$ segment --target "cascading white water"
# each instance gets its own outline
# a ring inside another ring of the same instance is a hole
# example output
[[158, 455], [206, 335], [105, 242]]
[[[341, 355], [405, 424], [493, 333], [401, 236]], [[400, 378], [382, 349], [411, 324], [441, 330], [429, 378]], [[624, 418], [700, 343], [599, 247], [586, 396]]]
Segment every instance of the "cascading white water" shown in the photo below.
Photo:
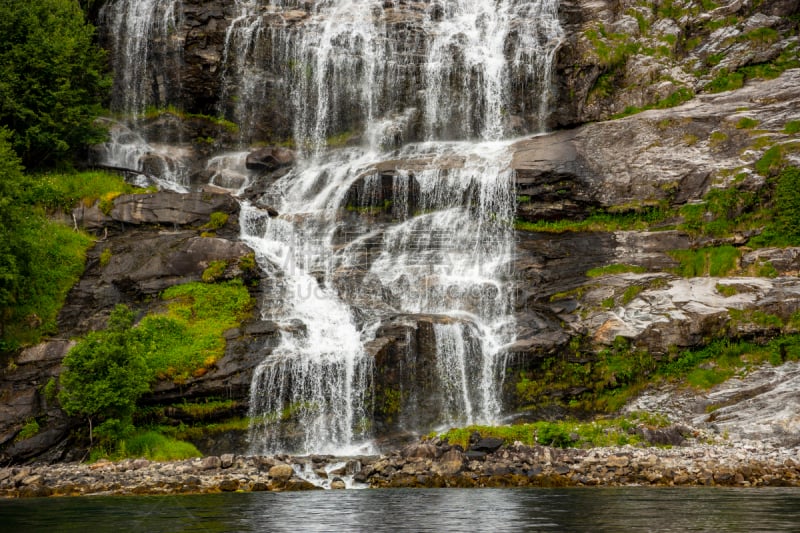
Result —
[[[176, 34], [177, 27], [181, 24], [182, 4], [181, 0], [112, 0], [101, 10], [101, 17], [109, 27], [113, 39], [114, 57], [115, 85], [113, 106], [115, 110], [130, 116], [141, 114], [148, 104], [157, 104], [166, 100], [165, 60], [170, 51], [176, 52], [180, 50], [179, 43], [172, 39]], [[151, 54], [153, 49], [159, 50], [155, 58]]]
[[[251, 87], [264, 87], [265, 66], [281, 81], [274, 89], [285, 91], [286, 101], [291, 102], [296, 146], [315, 154], [335, 135], [360, 133], [362, 142], [375, 149], [392, 148], [407, 140], [479, 139], [498, 140], [510, 133], [524, 131], [513, 121], [535, 122], [534, 129], [542, 129], [552, 94], [550, 79], [554, 55], [562, 37], [557, 10], [558, 0], [445, 0], [427, 5], [373, 0], [330, 0], [311, 4], [292, 0], [237, 0], [238, 14], [228, 31], [224, 56], [231, 57], [226, 72], [237, 66], [239, 75], [235, 76], [236, 110], [256, 109], [265, 95]], [[520, 101], [510, 100], [511, 86], [519, 87]], [[231, 95], [227, 88], [223, 100]], [[274, 21], [265, 26], [266, 18]]]
[[176, 37], [182, 14], [182, 0], [112, 0], [101, 9], [101, 18], [109, 26], [115, 52], [113, 57], [115, 74], [112, 107], [114, 111], [122, 115], [122, 121], [111, 127], [109, 139], [98, 153], [99, 164], [140, 171], [155, 177], [155, 184], [162, 188], [182, 192], [187, 192], [188, 178], [187, 169], [174, 148], [163, 148], [149, 141], [140, 133], [128, 127], [145, 112], [148, 105], [164, 106], [175, 89], [167, 79], [170, 69], [168, 65], [170, 55], [180, 55], [181, 43]]
[[[218, 109], [240, 125], [242, 145], [259, 136], [257, 115], [268, 108], [289, 116], [301, 161], [269, 187], [256, 205], [270, 205], [281, 214], [276, 218], [245, 201], [240, 214], [241, 238], [253, 248], [268, 280], [263, 307], [280, 327], [281, 343], [257, 366], [250, 389], [251, 451], [257, 454], [276, 451], [346, 453], [368, 441], [373, 363], [363, 345], [373, 338], [381, 320], [392, 314], [439, 316], [433, 327], [440, 400], [438, 422], [455, 424], [496, 421], [501, 409], [498, 380], [503, 376], [503, 346], [514, 340], [513, 299], [510, 287], [515, 203], [507, 135], [543, 129], [552, 95], [550, 77], [555, 53], [562, 35], [557, 16], [558, 0], [447, 0], [413, 3], [378, 0], [235, 0], [225, 38]], [[134, 77], [116, 81], [127, 110], [138, 113], [148, 101], [146, 83], [153, 77], [143, 70], [154, 29], [167, 27], [143, 12], [167, 14], [178, 0], [112, 0], [108, 10], [122, 49], [137, 68], [117, 67]], [[212, 182], [240, 195], [250, 183], [243, 152], [219, 155], [208, 162]], [[390, 210], [395, 223], [371, 223], [352, 212], [376, 207]], [[353, 187], [361, 187], [360, 206], [348, 205]], [[385, 168], [390, 168], [391, 198], [385, 198]], [[325, 150], [343, 140], [359, 147]], [[358, 282], [348, 284], [347, 275], [359, 270]]]

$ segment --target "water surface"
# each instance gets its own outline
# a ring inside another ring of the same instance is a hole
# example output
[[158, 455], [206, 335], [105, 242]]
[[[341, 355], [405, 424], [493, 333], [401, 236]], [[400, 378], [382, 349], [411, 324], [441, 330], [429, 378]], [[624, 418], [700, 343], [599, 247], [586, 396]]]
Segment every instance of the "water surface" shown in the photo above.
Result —
[[609, 488], [604, 489], [434, 489], [335, 491], [296, 493], [257, 493], [181, 496], [57, 498], [0, 501], [0, 531], [101, 532], [109, 531], [176, 532], [268, 531], [275, 532], [356, 531], [384, 532], [397, 531], [676, 531], [714, 532], [725, 531], [757, 532], [800, 531], [800, 489]]

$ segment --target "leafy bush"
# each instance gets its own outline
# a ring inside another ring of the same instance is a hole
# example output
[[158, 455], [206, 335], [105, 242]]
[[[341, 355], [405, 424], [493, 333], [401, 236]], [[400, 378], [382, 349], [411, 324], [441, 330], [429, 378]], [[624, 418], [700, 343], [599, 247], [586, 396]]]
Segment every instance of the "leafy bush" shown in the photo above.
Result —
[[132, 330], [133, 314], [126, 306], [118, 305], [112, 313], [106, 330], [89, 334], [69, 351], [63, 362], [65, 369], [60, 378], [62, 388], [58, 397], [64, 411], [70, 415], [79, 415], [87, 419], [92, 442], [93, 422], [111, 418], [124, 421], [130, 420], [137, 398], [149, 390], [150, 376], [139, 340]]
[[83, 146], [103, 140], [105, 133], [94, 124], [94, 120], [101, 112], [101, 104], [110, 87], [110, 80], [104, 72], [106, 67], [103, 53], [93, 42], [94, 27], [86, 23], [77, 0], [8, 0], [0, 4], [0, 81], [0, 124], [14, 131], [13, 146], [28, 167], [55, 165], [73, 155]]

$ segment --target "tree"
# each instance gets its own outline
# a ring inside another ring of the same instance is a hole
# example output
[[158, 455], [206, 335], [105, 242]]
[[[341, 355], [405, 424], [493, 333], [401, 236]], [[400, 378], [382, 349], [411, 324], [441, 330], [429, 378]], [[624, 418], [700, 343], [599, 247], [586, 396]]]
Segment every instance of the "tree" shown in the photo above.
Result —
[[21, 226], [23, 213], [18, 201], [19, 191], [24, 188], [23, 183], [24, 179], [20, 162], [9, 142], [10, 133], [4, 129], [0, 128], [0, 352], [3, 348], [4, 327], [10, 316], [15, 300], [21, 274], [19, 243], [14, 232]]
[[94, 28], [86, 22], [77, 0], [6, 0], [0, 3], [0, 124], [13, 131], [12, 145], [28, 168], [53, 165], [76, 153], [84, 145], [102, 141], [105, 132], [93, 123], [102, 110], [101, 104], [109, 93], [110, 79], [105, 72], [104, 54], [93, 42]]
[[61, 390], [59, 394], [59, 400], [64, 411], [71, 416], [77, 415], [85, 417], [88, 422], [91, 443], [94, 423], [104, 419], [130, 420], [138, 398], [149, 389], [149, 372], [135, 331], [132, 327], [134, 314], [125, 305], [118, 305], [112, 313], [106, 330], [90, 333], [68, 353], [63, 362], [66, 368], [60, 378]]

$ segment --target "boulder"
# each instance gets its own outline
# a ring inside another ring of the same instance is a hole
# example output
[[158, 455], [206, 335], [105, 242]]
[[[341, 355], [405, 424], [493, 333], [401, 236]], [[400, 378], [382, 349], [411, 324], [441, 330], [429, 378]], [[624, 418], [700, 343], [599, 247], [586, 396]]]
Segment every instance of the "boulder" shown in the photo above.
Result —
[[280, 147], [265, 147], [254, 151], [247, 155], [245, 164], [247, 169], [271, 172], [280, 168], [293, 165], [295, 161], [295, 153], [291, 149]]

